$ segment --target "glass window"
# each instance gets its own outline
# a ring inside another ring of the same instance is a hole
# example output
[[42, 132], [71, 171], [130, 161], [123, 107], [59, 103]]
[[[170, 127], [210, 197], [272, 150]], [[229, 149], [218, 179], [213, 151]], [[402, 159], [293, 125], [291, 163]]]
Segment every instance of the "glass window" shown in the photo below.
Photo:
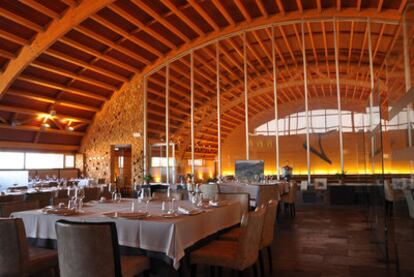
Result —
[[34, 153], [26, 153], [26, 169], [46, 169], [63, 168], [64, 166], [64, 155], [62, 154], [54, 154]]
[[[203, 166], [204, 164], [204, 160], [202, 159], [194, 159], [194, 162], [195, 166]], [[188, 165], [190, 166], [192, 165], [192, 161], [190, 158], [188, 161]]]
[[74, 168], [75, 166], [75, 156], [73, 155], [65, 155], [65, 168]]
[[[154, 167], [166, 167], [166, 157], [152, 157], [151, 160], [151, 166]], [[169, 160], [169, 167], [174, 166], [175, 159], [172, 157], [170, 157]]]
[[24, 167], [24, 153], [18, 152], [0, 152], [0, 169], [23, 169]]

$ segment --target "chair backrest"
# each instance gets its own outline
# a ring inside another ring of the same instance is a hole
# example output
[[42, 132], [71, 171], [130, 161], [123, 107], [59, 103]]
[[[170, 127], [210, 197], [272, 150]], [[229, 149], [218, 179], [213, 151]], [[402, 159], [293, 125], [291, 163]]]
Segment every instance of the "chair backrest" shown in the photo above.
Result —
[[98, 180], [98, 184], [105, 184], [106, 183], [106, 179], [104, 178], [99, 178]]
[[291, 203], [292, 204], [296, 202], [296, 197], [297, 183], [293, 181], [290, 181], [289, 186], [290, 187], [289, 190], [288, 196], [287, 203]]
[[248, 193], [219, 193], [217, 194], [217, 198], [220, 202], [220, 200], [232, 200], [239, 201], [241, 209], [240, 213], [241, 217], [245, 214], [249, 212], [250, 202], [250, 194]]
[[56, 222], [57, 245], [59, 262], [60, 274], [61, 277], [83, 276], [121, 276], [121, 267], [116, 226], [114, 222], [91, 223], [72, 222], [61, 220]]
[[267, 205], [266, 208], [262, 233], [261, 244], [261, 248], [270, 246], [273, 241], [274, 235], [274, 230], [276, 219], [278, 205], [278, 201], [274, 200], [270, 200]]
[[248, 267], [252, 266], [257, 260], [260, 247], [265, 213], [265, 208], [258, 208], [253, 212], [244, 214], [242, 219], [240, 235], [238, 243], [238, 257], [237, 265], [239, 270], [243, 270]]
[[0, 198], [0, 203], [4, 202], [8, 202], [23, 201], [25, 196], [24, 196], [23, 192], [22, 194], [12, 195], [1, 195]]
[[260, 185], [259, 190], [258, 197], [256, 200], [256, 207], [261, 207], [259, 206], [265, 205], [271, 200], [277, 200], [280, 198], [278, 190], [278, 187], [275, 185]]
[[99, 200], [100, 198], [101, 192], [101, 188], [99, 187], [86, 187], [84, 188], [85, 194], [84, 202], [86, 202], [94, 200]]
[[25, 196], [25, 201], [29, 201], [36, 200], [39, 202], [40, 208], [50, 205], [52, 196], [52, 193], [50, 192], [37, 192], [33, 193], [27, 193]]
[[13, 212], [17, 212], [29, 210], [38, 209], [40, 208], [39, 203], [37, 200], [32, 200], [28, 201], [22, 201], [8, 202], [0, 203], [0, 216], [3, 217], [9, 217]]
[[211, 200], [215, 200], [216, 196], [219, 192], [219, 188], [217, 184], [204, 184], [200, 186], [200, 189], [203, 194], [203, 198], [206, 198]]
[[2, 219], [0, 221], [0, 234], [1, 232], [0, 241], [0, 276], [24, 276], [28, 269], [28, 263], [29, 257], [28, 248], [24, 226], [23, 221], [19, 218]]

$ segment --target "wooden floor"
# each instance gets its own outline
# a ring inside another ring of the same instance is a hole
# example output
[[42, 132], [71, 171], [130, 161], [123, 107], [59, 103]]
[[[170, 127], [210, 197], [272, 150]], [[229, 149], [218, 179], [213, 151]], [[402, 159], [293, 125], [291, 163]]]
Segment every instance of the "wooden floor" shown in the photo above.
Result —
[[[366, 208], [351, 206], [304, 206], [297, 208], [296, 218], [292, 219], [282, 211], [275, 238], [272, 248], [273, 256], [272, 262], [274, 271], [271, 275], [268, 271], [268, 262], [265, 263], [266, 276], [391, 276], [398, 276], [395, 263], [386, 264], [380, 261], [382, 257], [381, 252], [367, 223], [367, 218]], [[412, 263], [406, 262], [400, 272], [400, 276], [414, 276], [414, 259], [413, 246], [407, 250], [403, 250], [401, 258], [406, 261], [411, 259]], [[404, 234], [414, 246], [414, 222], [408, 222], [408, 228], [403, 232], [412, 232], [413, 234]], [[207, 267], [199, 266], [197, 276], [212, 276]], [[232, 271], [223, 270], [223, 276], [233, 276]], [[254, 276], [251, 270], [246, 272], [244, 276]], [[185, 269], [183, 276], [189, 276], [189, 272]], [[263, 257], [267, 262], [267, 253]], [[166, 276], [164, 271], [160, 276]]]

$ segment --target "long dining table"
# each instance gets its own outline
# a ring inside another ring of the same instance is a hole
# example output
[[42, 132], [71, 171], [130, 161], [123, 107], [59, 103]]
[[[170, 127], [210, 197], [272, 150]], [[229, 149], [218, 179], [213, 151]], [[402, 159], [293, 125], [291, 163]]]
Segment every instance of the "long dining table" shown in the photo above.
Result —
[[[116, 223], [119, 243], [122, 246], [132, 247], [155, 252], [159, 252], [171, 259], [174, 269], [179, 269], [180, 261], [185, 255], [185, 250], [201, 240], [222, 230], [240, 223], [240, 203], [232, 201], [223, 202], [222, 205], [202, 208], [200, 213], [193, 215], [179, 214], [175, 217], [167, 218], [161, 208], [162, 202], [150, 201], [148, 211], [150, 216], [140, 219], [131, 219], [108, 215], [116, 212], [120, 213], [131, 211], [133, 204], [135, 210], [145, 211], [145, 203], [140, 203], [134, 199], [123, 199], [119, 202], [102, 203], [97, 201], [87, 203], [82, 212], [69, 216], [45, 213], [44, 210], [33, 210], [13, 213], [11, 217], [20, 218], [24, 221], [27, 238], [56, 240], [55, 222], [61, 219], [80, 222], [106, 222], [111, 221]], [[190, 211], [195, 208], [190, 201], [177, 201], [175, 205]]]

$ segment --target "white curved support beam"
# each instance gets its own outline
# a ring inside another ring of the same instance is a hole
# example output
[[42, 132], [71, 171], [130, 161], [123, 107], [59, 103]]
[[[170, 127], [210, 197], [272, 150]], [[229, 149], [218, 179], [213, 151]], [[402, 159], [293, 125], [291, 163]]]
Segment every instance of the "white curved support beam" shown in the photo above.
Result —
[[6, 91], [12, 83], [25, 68], [35, 59], [56, 41], [72, 29], [90, 16], [114, 1], [115, 0], [84, 0], [81, 4], [71, 7], [62, 18], [54, 20], [47, 29], [46, 31], [39, 33], [30, 45], [24, 46], [17, 57], [11, 60], [5, 71], [0, 76], [0, 100]]

